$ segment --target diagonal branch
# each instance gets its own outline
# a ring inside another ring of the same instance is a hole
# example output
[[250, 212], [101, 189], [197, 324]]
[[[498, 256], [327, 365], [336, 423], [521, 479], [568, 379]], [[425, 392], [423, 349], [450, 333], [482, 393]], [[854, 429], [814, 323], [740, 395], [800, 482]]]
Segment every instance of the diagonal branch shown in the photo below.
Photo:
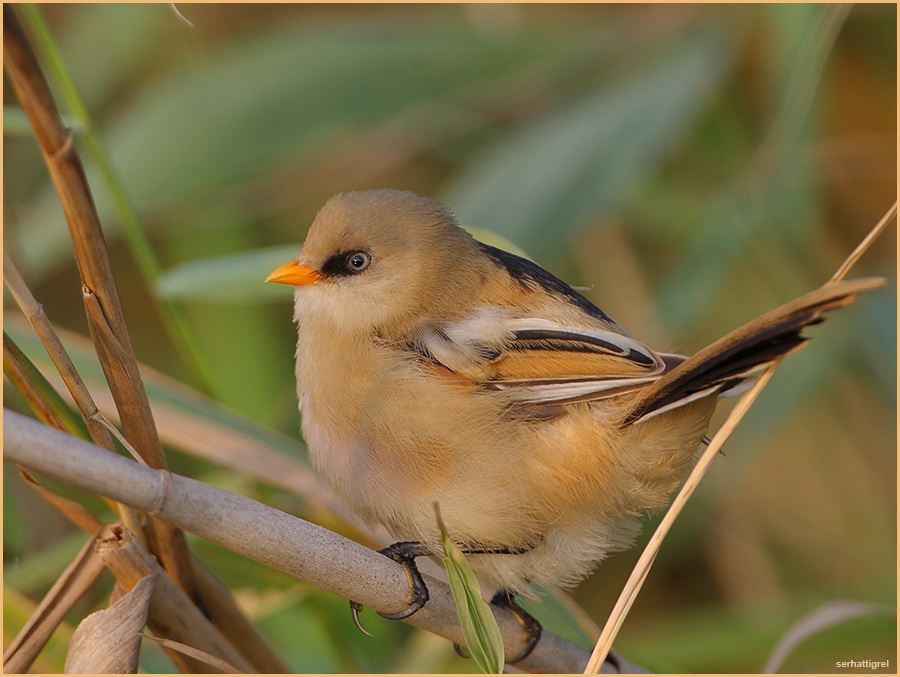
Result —
[[[266, 565], [379, 611], [390, 613], [408, 606], [406, 575], [400, 565], [367, 548], [323, 528], [241, 496], [169, 472], [152, 469], [45, 426], [25, 416], [5, 410], [5, 458], [76, 487], [121, 501]], [[547, 631], [533, 653], [516, 667], [535, 672], [573, 673], [582, 671], [588, 659], [588, 652]], [[445, 583], [426, 577], [431, 597], [427, 605], [406, 621], [461, 644], [463, 639], [451, 593]], [[523, 649], [524, 639], [516, 617], [504, 609], [493, 609], [510, 656]], [[644, 671], [615, 656], [604, 667], [605, 671]]]

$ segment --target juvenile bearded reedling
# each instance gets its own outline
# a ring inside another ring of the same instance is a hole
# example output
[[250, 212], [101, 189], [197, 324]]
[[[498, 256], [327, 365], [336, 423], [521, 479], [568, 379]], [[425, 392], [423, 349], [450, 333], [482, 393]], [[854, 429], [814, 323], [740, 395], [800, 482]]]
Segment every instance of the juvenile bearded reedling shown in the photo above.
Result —
[[[501, 588], [501, 599], [509, 600], [529, 584], [573, 586], [611, 552], [628, 548], [638, 532], [640, 514], [662, 507], [690, 469], [718, 399], [756, 371], [804, 344], [803, 327], [820, 321], [823, 312], [851, 304], [859, 293], [883, 284], [879, 278], [829, 284], [764, 315], [690, 357], [657, 352], [636, 339], [578, 292], [535, 263], [474, 240], [439, 202], [400, 190], [369, 190], [335, 195], [320, 210], [297, 259], [275, 270], [267, 280], [295, 285], [296, 372], [303, 431], [316, 469], [356, 513], [406, 542], [385, 552], [414, 571], [413, 557], [442, 552], [433, 504], [438, 503], [450, 536], [462, 547], [475, 573]], [[427, 601], [427, 590], [418, 589], [410, 614]]]

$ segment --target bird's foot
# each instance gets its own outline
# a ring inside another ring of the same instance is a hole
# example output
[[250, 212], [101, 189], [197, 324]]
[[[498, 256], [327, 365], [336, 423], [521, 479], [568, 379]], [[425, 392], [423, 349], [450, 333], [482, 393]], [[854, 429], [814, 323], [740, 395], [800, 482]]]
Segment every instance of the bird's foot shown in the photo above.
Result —
[[524, 635], [525, 648], [520, 655], [512, 659], [507, 659], [507, 663], [513, 664], [523, 660], [530, 655], [537, 645], [541, 638], [543, 629], [539, 621], [522, 608], [515, 600], [512, 594], [504, 590], [499, 590], [491, 600], [491, 604], [500, 607], [505, 608], [513, 614], [522, 630]]
[[[397, 562], [402, 566], [407, 577], [410, 591], [410, 600], [407, 608], [399, 612], [389, 614], [378, 612], [381, 616], [390, 620], [401, 620], [409, 617], [421, 609], [429, 599], [428, 589], [415, 563], [417, 557], [434, 554], [424, 543], [416, 542], [397, 542], [379, 551], [383, 555]], [[350, 601], [351, 614], [358, 629], [367, 635], [372, 636], [361, 624], [358, 613], [363, 609], [363, 605], [354, 601]]]

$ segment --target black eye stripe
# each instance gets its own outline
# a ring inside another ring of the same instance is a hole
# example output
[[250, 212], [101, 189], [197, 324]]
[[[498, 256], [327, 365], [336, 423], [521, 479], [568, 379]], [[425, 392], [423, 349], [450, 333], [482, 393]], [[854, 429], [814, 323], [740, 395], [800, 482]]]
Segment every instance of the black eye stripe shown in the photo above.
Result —
[[366, 270], [371, 263], [371, 255], [367, 252], [363, 250], [340, 251], [328, 258], [322, 266], [320, 270], [324, 276], [335, 277], [344, 277], [358, 274]]

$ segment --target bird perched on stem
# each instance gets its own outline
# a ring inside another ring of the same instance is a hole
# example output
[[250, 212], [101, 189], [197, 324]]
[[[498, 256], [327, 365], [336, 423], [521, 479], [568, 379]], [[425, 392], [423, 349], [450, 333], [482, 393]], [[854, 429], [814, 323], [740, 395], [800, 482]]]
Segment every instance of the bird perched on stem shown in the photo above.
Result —
[[[850, 304], [859, 293], [882, 284], [875, 278], [828, 284], [759, 318], [689, 358], [650, 349], [567, 284], [531, 261], [479, 242], [458, 226], [452, 214], [437, 201], [399, 190], [369, 190], [334, 195], [318, 213], [297, 259], [275, 270], [267, 280], [295, 286], [296, 373], [303, 432], [315, 467], [353, 511], [404, 541], [384, 551], [414, 572], [414, 557], [442, 552], [433, 504], [438, 503], [451, 538], [465, 551], [474, 572], [500, 587], [507, 599], [531, 582], [570, 587], [591, 571], [608, 553], [628, 547], [637, 535], [641, 513], [660, 508], [689, 471], [719, 397], [738, 387], [748, 375], [805, 343], [800, 330], [819, 320], [822, 312]], [[410, 609], [393, 617], [415, 612], [428, 597], [417, 583]]]

